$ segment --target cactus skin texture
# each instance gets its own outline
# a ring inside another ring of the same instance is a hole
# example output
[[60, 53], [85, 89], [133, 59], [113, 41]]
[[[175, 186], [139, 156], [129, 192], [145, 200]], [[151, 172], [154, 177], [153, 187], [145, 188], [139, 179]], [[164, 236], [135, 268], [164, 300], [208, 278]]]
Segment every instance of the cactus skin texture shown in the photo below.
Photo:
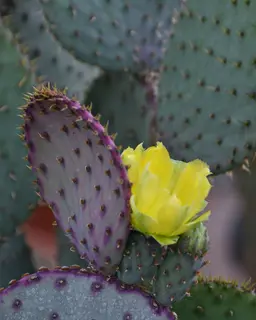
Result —
[[0, 239], [0, 288], [8, 285], [11, 280], [20, 278], [23, 274], [27, 273], [31, 273], [36, 272], [32, 262], [30, 248], [27, 246], [23, 234], [20, 235], [15, 235], [5, 240]]
[[81, 106], [78, 101], [69, 99], [62, 92], [45, 87], [37, 90], [30, 96], [24, 109], [25, 125], [25, 137], [29, 150], [29, 161], [36, 174], [41, 196], [51, 207], [62, 229], [67, 233], [80, 254], [88, 259], [94, 267], [106, 273], [115, 272], [115, 268], [120, 262], [130, 229], [130, 184], [118, 150], [105, 128], [98, 122], [86, 108]]
[[118, 132], [116, 142], [124, 147], [135, 147], [143, 140], [145, 148], [150, 145], [150, 127], [151, 111], [147, 102], [146, 91], [142, 83], [135, 79], [132, 74], [124, 72], [107, 72], [103, 76], [96, 80], [88, 94], [86, 102], [87, 105], [92, 104], [94, 112], [101, 114], [103, 122], [109, 121], [109, 128], [111, 132]]
[[68, 52], [62, 48], [60, 44], [56, 41], [49, 31], [49, 28], [42, 12], [39, 0], [26, 0], [22, 1], [16, 0], [12, 0], [14, 4], [14, 8], [9, 16], [5, 17], [4, 22], [12, 31], [16, 36], [24, 51], [34, 63], [36, 74], [41, 82], [50, 82], [63, 89], [67, 87], [67, 94], [76, 96], [77, 99], [84, 99], [84, 95], [86, 90], [94, 80], [100, 73], [99, 68], [87, 65], [78, 61]]
[[171, 312], [164, 308], [159, 306], [154, 300], [133, 287], [127, 287], [114, 279], [106, 279], [102, 276], [88, 273], [83, 269], [73, 269], [64, 267], [62, 269], [50, 271], [45, 269], [32, 275], [28, 275], [0, 293], [0, 308], [1, 320], [32, 320], [36, 319], [41, 320], [49, 319], [74, 320], [90, 319], [105, 320], [118, 320], [143, 319], [152, 320], [156, 319], [163, 320], [175, 320], [175, 316]]
[[200, 223], [197, 227], [189, 231], [181, 236], [177, 244], [168, 247], [168, 252], [166, 256], [158, 269], [153, 286], [152, 291], [157, 300], [162, 304], [168, 306], [177, 301], [182, 300], [193, 284], [197, 279], [198, 272], [207, 262], [203, 259], [208, 250], [209, 240], [207, 230], [203, 223]]
[[164, 305], [169, 306], [173, 303], [182, 299], [196, 280], [197, 273], [206, 263], [203, 258], [208, 249], [208, 235], [206, 227], [200, 223], [198, 227], [181, 236], [177, 244], [167, 247], [162, 247], [151, 237], [147, 238], [139, 232], [131, 232], [117, 274], [119, 279], [124, 282], [130, 284], [135, 284], [140, 286], [155, 297], [158, 302]]
[[88, 261], [84, 259], [81, 259], [80, 255], [76, 252], [74, 247], [70, 241], [69, 237], [59, 228], [58, 227], [56, 231], [57, 251], [57, 264], [60, 266], [78, 265], [85, 269], [88, 265]]
[[[236, 166], [242, 165], [245, 158], [251, 161], [256, 149], [256, 123], [255, 64], [254, 29], [256, 6], [256, 1], [214, 1], [208, 0], [201, 2], [197, 0], [189, 0], [186, 5], [187, 9], [183, 12], [175, 26], [174, 34], [165, 56], [163, 71], [159, 85], [158, 129], [162, 140], [168, 148], [173, 158], [182, 159], [186, 161], [198, 158], [208, 163], [214, 175], [231, 170]], [[234, 15], [236, 22], [232, 23]]]
[[182, 300], [186, 294], [190, 289], [192, 285], [196, 280], [197, 272], [203, 267], [205, 263], [202, 258], [196, 257], [188, 253], [183, 253], [176, 249], [169, 248], [168, 252], [164, 260], [160, 266], [156, 275], [155, 280], [153, 284], [153, 293], [157, 301], [163, 305], [169, 306], [173, 304], [174, 302]]
[[117, 273], [119, 279], [123, 282], [129, 284], [133, 284], [140, 285], [146, 288], [148, 291], [152, 291], [152, 284], [155, 278], [157, 271], [163, 260], [165, 255], [165, 249], [158, 243], [152, 238], [147, 238], [142, 234], [133, 230], [129, 236], [126, 248], [123, 255], [123, 258], [119, 266], [119, 269]]
[[172, 16], [176, 11], [180, 9], [182, 1], [178, 0], [139, 0], [131, 0], [127, 1], [121, 0], [108, 1], [102, 0], [90, 0], [86, 1], [74, 0], [52, 0], [48, 1], [41, 1], [44, 12], [47, 20], [54, 26], [51, 31], [65, 48], [71, 51], [78, 59], [91, 64], [95, 64], [107, 70], [121, 70], [125, 68], [135, 71], [139, 71], [147, 69], [154, 70], [160, 67], [164, 54], [166, 42], [168, 42], [171, 33], [172, 25]]
[[23, 100], [23, 94], [30, 90], [33, 83], [33, 79], [28, 62], [21, 53], [11, 34], [3, 25], [0, 18], [0, 68], [1, 72], [0, 95], [0, 190], [1, 197], [0, 206], [0, 236], [3, 237], [11, 236], [19, 225], [23, 223], [30, 215], [37, 201], [37, 196], [33, 190], [32, 183], [34, 176], [26, 167], [26, 163], [22, 160], [26, 155], [26, 149], [20, 140], [17, 133], [17, 129], [22, 123], [22, 119], [17, 116], [18, 112], [17, 107], [21, 105]]
[[248, 320], [254, 320], [256, 313], [256, 296], [247, 289], [245, 288], [239, 288], [235, 283], [227, 282], [221, 279], [199, 279], [199, 283], [191, 288], [190, 296], [185, 298], [181, 301], [174, 304], [172, 309], [178, 314], [179, 320], [199, 320], [197, 319], [206, 320], [230, 320], [228, 319], [237, 320], [245, 319]]

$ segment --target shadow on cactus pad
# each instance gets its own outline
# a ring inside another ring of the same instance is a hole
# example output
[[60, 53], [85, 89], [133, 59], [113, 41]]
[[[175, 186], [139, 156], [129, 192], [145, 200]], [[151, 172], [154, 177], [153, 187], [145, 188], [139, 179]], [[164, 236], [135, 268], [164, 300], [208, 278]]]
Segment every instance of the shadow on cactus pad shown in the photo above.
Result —
[[23, 274], [27, 273], [31, 273], [35, 271], [32, 260], [31, 250], [27, 245], [24, 238], [24, 235], [15, 235], [9, 238], [4, 240], [0, 239], [0, 288], [7, 286], [10, 281], [16, 279], [20, 278]]
[[116, 142], [124, 147], [135, 147], [143, 141], [145, 146], [150, 145], [151, 139], [150, 135], [151, 125], [151, 106], [149, 101], [147, 101], [147, 91], [145, 85], [140, 81], [134, 78], [132, 74], [125, 72], [108, 72], [95, 81], [87, 96], [86, 104], [92, 104], [94, 112], [100, 114], [104, 122], [109, 121], [109, 128], [111, 132], [117, 132]]
[[26, 168], [26, 163], [23, 159], [26, 155], [26, 149], [20, 139], [17, 132], [17, 127], [21, 126], [23, 120], [18, 117], [18, 112], [17, 107], [23, 104], [23, 94], [32, 89], [33, 81], [33, 76], [28, 62], [21, 53], [17, 44], [11, 34], [2, 24], [0, 19], [0, 49], [1, 55], [0, 64], [1, 80], [0, 89], [0, 128], [1, 132], [0, 139], [0, 192], [1, 196], [0, 211], [0, 236], [4, 237], [12, 235], [17, 227], [23, 223], [30, 215], [35, 206], [37, 199], [32, 183], [34, 177], [31, 171]]
[[80, 255], [76, 252], [74, 247], [69, 238], [60, 228], [57, 228], [56, 232], [57, 248], [57, 258], [56, 256], [57, 261], [57, 265], [63, 266], [78, 265], [84, 268], [88, 267], [88, 261], [84, 259], [81, 259]]
[[25, 277], [0, 293], [0, 306], [1, 320], [32, 320], [36, 319], [41, 320], [82, 320], [86, 319], [107, 320], [128, 320], [132, 319], [163, 320], [175, 320], [175, 315], [163, 307], [159, 306], [153, 299], [143, 293], [138, 289], [121, 284], [119, 281], [111, 278], [105, 279], [101, 276], [89, 273], [82, 269], [74, 269], [63, 267], [62, 269], [50, 271], [43, 269], [33, 275], [29, 275]]

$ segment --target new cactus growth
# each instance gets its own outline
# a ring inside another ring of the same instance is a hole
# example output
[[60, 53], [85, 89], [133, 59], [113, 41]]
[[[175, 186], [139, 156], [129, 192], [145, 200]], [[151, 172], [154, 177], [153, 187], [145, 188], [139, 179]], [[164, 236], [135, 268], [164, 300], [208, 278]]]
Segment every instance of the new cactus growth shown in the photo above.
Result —
[[120, 262], [129, 232], [130, 224], [130, 208], [129, 204], [130, 192], [130, 184], [127, 177], [126, 171], [117, 148], [107, 131], [91, 113], [89, 109], [80, 105], [78, 101], [70, 99], [61, 92], [54, 89], [43, 87], [30, 96], [24, 109], [24, 134], [29, 150], [28, 159], [37, 176], [37, 182], [41, 196], [51, 207], [57, 220], [63, 229], [67, 233], [81, 255], [88, 259], [92, 265], [106, 273], [113, 273]]
[[20, 235], [15, 235], [7, 239], [0, 239], [0, 288], [7, 286], [10, 280], [18, 278], [23, 274], [27, 273], [31, 273], [36, 272], [32, 262], [32, 257], [30, 248], [27, 245], [24, 238], [24, 235]]
[[203, 223], [199, 223], [197, 227], [190, 230], [184, 234], [182, 236], [179, 240], [177, 246], [180, 251], [189, 253], [195, 256], [197, 256], [201, 257], [205, 255], [207, 253], [209, 244], [209, 239], [207, 229]]

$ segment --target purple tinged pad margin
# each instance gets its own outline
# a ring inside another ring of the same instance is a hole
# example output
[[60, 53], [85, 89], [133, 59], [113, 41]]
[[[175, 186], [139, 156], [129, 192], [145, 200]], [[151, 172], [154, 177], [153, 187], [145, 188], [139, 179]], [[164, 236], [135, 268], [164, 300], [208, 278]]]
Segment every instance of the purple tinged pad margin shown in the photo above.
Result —
[[84, 269], [63, 267], [55, 270], [50, 270], [43, 268], [35, 274], [24, 276], [21, 280], [14, 282], [7, 288], [0, 292], [0, 320], [82, 320], [86, 319], [103, 320], [175, 320], [177, 316], [166, 308], [159, 305], [154, 299], [147, 295], [137, 288], [125, 285], [113, 278], [109, 277], [106, 278], [102, 275], [90, 273]]
[[35, 90], [33, 94], [28, 95], [27, 103], [22, 109], [24, 113], [24, 135], [28, 148], [28, 160], [37, 177], [37, 183], [41, 198], [48, 203], [52, 210], [58, 223], [73, 243], [82, 258], [89, 260], [92, 266], [106, 274], [111, 274], [115, 272], [116, 266], [120, 263], [130, 229], [130, 183], [118, 149], [107, 131], [91, 113], [90, 109], [80, 105], [78, 101], [69, 98], [62, 92], [46, 86]]

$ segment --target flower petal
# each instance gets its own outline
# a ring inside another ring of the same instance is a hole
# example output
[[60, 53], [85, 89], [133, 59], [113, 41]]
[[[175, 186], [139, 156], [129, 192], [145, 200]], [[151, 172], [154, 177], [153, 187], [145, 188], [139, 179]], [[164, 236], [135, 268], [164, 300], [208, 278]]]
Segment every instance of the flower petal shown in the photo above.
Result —
[[151, 234], [150, 231], [151, 227], [158, 222], [151, 217], [143, 214], [138, 211], [136, 211], [137, 208], [135, 207], [135, 211], [133, 207], [133, 211], [131, 215], [132, 225], [134, 229], [139, 231], [143, 233], [144, 234]]
[[153, 233], [158, 235], [162, 235], [166, 236], [169, 235], [171, 236], [176, 229], [180, 227], [181, 224], [185, 222], [187, 208], [182, 206], [181, 203], [178, 198], [174, 195], [173, 195], [166, 201], [158, 211], [157, 220], [158, 223]]
[[179, 238], [178, 236], [172, 236], [168, 237], [156, 235], [152, 235], [152, 236], [161, 246], [165, 246], [170, 245], [177, 243], [177, 242]]
[[128, 176], [130, 181], [133, 185], [133, 188], [135, 188], [139, 177], [139, 171], [140, 163], [142, 158], [142, 154], [144, 150], [143, 146], [144, 145], [140, 144], [135, 148], [137, 149], [130, 148], [130, 147], [124, 150], [121, 156], [122, 156], [122, 158], [123, 164], [129, 167], [128, 172]]
[[136, 186], [135, 195], [136, 195], [134, 199], [137, 210], [138, 211], [144, 214], [150, 215], [151, 210], [150, 209], [156, 200], [158, 194], [159, 186], [159, 180], [157, 176], [153, 174], [146, 170], [143, 174]]
[[170, 160], [170, 156], [169, 153], [162, 143], [158, 142], [156, 146], [151, 147], [144, 151], [142, 159], [140, 166], [140, 171], [143, 171], [144, 167], [148, 164], [148, 170], [152, 173], [158, 176], [160, 182], [159, 187], [162, 188], [167, 188], [170, 182], [173, 170], [173, 164]]
[[184, 233], [196, 226], [199, 223], [207, 220], [209, 217], [211, 213], [211, 211], [207, 211], [191, 222], [190, 222], [186, 224], [181, 225], [173, 234], [174, 235], [179, 235]]
[[[187, 164], [181, 173], [178, 180], [176, 185], [173, 191], [176, 195], [181, 201], [185, 205], [193, 205], [196, 203], [201, 203], [206, 197], [211, 189], [211, 185], [208, 180], [207, 177], [210, 173], [209, 167], [203, 162], [199, 160], [195, 160]], [[200, 189], [200, 192], [197, 190]]]

